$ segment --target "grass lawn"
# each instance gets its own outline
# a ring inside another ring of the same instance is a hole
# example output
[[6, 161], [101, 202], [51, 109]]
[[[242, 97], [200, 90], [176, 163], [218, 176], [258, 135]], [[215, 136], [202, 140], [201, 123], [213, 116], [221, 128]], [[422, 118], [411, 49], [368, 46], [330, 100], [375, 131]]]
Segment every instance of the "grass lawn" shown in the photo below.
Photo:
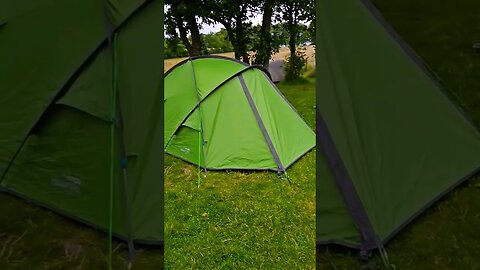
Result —
[[[0, 192], [0, 269], [16, 269], [20, 270], [31, 269], [107, 269], [108, 253], [107, 239], [106, 235], [72, 220], [63, 217]], [[138, 248], [134, 263], [134, 269], [159, 269], [163, 262], [160, 249], [148, 249]], [[126, 269], [127, 258], [126, 245], [120, 242], [114, 241], [113, 265], [115, 269]]]
[[[196, 186], [196, 167], [165, 154], [165, 269], [315, 269], [315, 150], [312, 150], [287, 170], [294, 183], [280, 179], [275, 172], [241, 172], [209, 171], [199, 190]], [[313, 128], [315, 124], [315, 80], [309, 78], [307, 82], [292, 84], [280, 84], [279, 88], [298, 111]]]
[[[453, 0], [438, 1], [430, 0], [375, 0], [374, 2], [386, 18], [401, 35], [442, 79], [472, 118], [477, 127], [480, 127], [480, 54], [474, 55], [471, 41], [480, 40], [480, 1], [476, 0], [457, 1]], [[390, 260], [399, 269], [470, 269], [480, 269], [480, 177], [476, 176], [447, 196], [408, 226], [386, 246]], [[358, 269], [357, 252], [333, 247], [320, 249], [317, 256], [317, 269]], [[382, 265], [377, 257], [377, 266]]]

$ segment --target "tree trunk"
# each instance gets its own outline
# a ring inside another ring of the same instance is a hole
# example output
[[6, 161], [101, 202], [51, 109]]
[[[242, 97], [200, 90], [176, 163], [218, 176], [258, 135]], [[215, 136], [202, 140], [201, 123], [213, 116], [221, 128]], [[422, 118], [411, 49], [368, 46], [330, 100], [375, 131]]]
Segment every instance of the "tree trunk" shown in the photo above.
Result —
[[179, 31], [180, 35], [180, 39], [186, 48], [190, 56], [192, 54], [193, 48], [188, 39], [187, 34], [187, 30], [184, 26], [183, 24], [183, 20], [180, 16], [176, 15], [175, 16], [175, 22]]
[[263, 16], [262, 23], [260, 31], [260, 42], [261, 50], [257, 52], [257, 56], [256, 63], [262, 65], [266, 68], [268, 68], [268, 65], [272, 51], [271, 39], [271, 30], [273, 10], [274, 0], [266, 0], [264, 4], [263, 12]]
[[242, 59], [244, 63], [249, 64], [250, 64], [250, 58], [248, 53], [244, 53], [246, 54], [243, 54]]
[[197, 56], [202, 54], [203, 50], [203, 44], [196, 18], [194, 15], [188, 15], [190, 16], [186, 16], [186, 21], [190, 31], [191, 35], [192, 42], [191, 47], [191, 51], [190, 56]]
[[[245, 56], [246, 52], [244, 41], [245, 40], [244, 33], [242, 18], [242, 14], [241, 13], [236, 16], [235, 33], [235, 37], [236, 41], [234, 45], [235, 53], [235, 58], [238, 59], [241, 57]], [[242, 60], [245, 62], [245, 59]]]
[[297, 31], [295, 22], [294, 17], [294, 4], [290, 3], [288, 7], [288, 17], [289, 35], [290, 33], [289, 41], [290, 55], [290, 59], [292, 59], [295, 57], [296, 47], [296, 39]]
[[225, 28], [226, 32], [227, 30], [227, 35], [229, 40], [234, 48], [235, 55], [235, 59], [241, 59], [240, 58], [240, 56], [237, 57], [235, 46], [236, 42], [235, 34], [232, 28], [229, 24], [225, 23], [222, 23]]

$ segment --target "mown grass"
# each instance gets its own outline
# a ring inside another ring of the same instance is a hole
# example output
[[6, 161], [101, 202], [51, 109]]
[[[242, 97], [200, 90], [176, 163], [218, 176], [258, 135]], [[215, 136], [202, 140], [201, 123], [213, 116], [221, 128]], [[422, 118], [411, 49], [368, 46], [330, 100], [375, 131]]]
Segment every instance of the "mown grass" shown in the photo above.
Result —
[[[30, 204], [6, 194], [0, 193], [0, 269], [22, 270], [27, 269], [107, 269], [108, 255], [107, 239], [106, 235], [72, 220], [60, 216], [37, 206]], [[146, 249], [140, 246], [137, 250], [133, 269], [160, 269], [163, 264], [163, 257], [160, 249]], [[113, 246], [114, 250], [112, 262], [114, 269], [126, 269], [127, 261], [126, 245], [115, 240]]]
[[[314, 269], [315, 265], [314, 245], [315, 239], [315, 150], [311, 150], [287, 171], [293, 183], [281, 179], [273, 172], [210, 171], [198, 190], [196, 186], [197, 177], [196, 167], [167, 155], [165, 161], [165, 269]], [[280, 84], [279, 88], [313, 128], [315, 124], [315, 81], [310, 79], [301, 83], [291, 84]]]
[[[472, 48], [472, 41], [480, 39], [480, 1], [474, 0], [457, 1], [453, 0], [438, 1], [430, 0], [417, 1], [413, 0], [376, 0], [374, 2], [386, 18], [401, 35], [442, 79], [456, 98], [456, 103], [463, 106], [474, 122], [480, 128], [480, 54], [475, 54]], [[480, 177], [476, 176], [447, 196], [408, 226], [386, 246], [390, 260], [399, 269], [449, 269], [480, 269]], [[319, 250], [317, 254], [317, 269], [360, 269], [356, 252], [330, 246]], [[380, 270], [380, 260], [376, 258], [377, 265]]]

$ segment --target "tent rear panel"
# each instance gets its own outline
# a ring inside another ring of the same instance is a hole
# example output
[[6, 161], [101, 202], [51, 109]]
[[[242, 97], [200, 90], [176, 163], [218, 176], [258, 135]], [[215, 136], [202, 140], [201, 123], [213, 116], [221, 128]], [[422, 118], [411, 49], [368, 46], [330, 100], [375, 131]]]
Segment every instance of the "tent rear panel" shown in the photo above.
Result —
[[[95, 1], [45, 1], [41, 4], [24, 3], [21, 8], [14, 8], [14, 4], [6, 4], [6, 18], [7, 22], [0, 30], [0, 77], [2, 96], [0, 100], [0, 107], [3, 112], [0, 116], [0, 176], [4, 171], [14, 154], [30, 130], [56, 94], [78, 68], [86, 59], [89, 54], [100, 44], [104, 37], [104, 17], [102, 3]], [[30, 4], [32, 8], [26, 7]]]
[[[116, 54], [116, 83], [120, 99], [121, 120], [124, 126], [122, 138], [118, 127], [115, 131], [117, 139], [123, 138], [128, 161], [128, 199], [122, 190], [123, 180], [118, 170], [120, 156], [118, 152], [114, 155], [115, 177], [115, 195], [114, 232], [126, 236], [124, 228], [128, 223], [124, 215], [127, 208], [125, 202], [130, 206], [133, 238], [137, 240], [158, 242], [163, 240], [163, 209], [162, 156], [162, 93], [160, 89], [163, 82], [161, 56], [162, 37], [160, 32], [163, 27], [160, 15], [163, 7], [160, 1], [121, 1], [111, 0], [107, 12], [113, 28], [119, 26], [117, 42], [110, 48], [106, 42], [107, 34], [104, 5], [97, 1], [46, 1], [34, 9], [15, 10], [18, 16], [8, 17], [8, 21], [0, 30], [0, 59], [0, 69], [7, 71], [0, 74], [1, 89], [6, 89], [0, 101], [0, 106], [6, 113], [0, 115], [0, 141], [5, 147], [0, 147], [0, 178], [5, 174], [2, 184], [14, 191], [65, 214], [105, 228], [108, 216], [107, 208], [110, 158], [109, 138], [112, 98], [112, 52]], [[51, 181], [56, 182], [64, 180], [51, 180], [59, 177], [74, 184], [57, 184], [88, 193], [80, 199], [74, 196], [70, 198], [53, 187]], [[41, 136], [27, 134], [35, 125], [46, 133]], [[82, 189], [78, 188], [76, 177], [81, 180]], [[21, 147], [25, 137], [27, 142]], [[115, 147], [121, 146], [117, 140]], [[11, 162], [10, 170], [5, 170]], [[18, 157], [13, 158], [18, 150]]]
[[366, 7], [363, 3], [368, 1], [338, 0], [336, 1], [320, 1], [318, 66], [323, 79], [318, 81], [320, 92], [317, 101], [320, 113], [325, 120], [331, 135], [376, 233], [382, 240], [389, 236], [425, 207], [443, 193], [477, 169], [480, 163], [480, 138], [478, 132], [459, 112], [440, 90], [439, 86], [425, 70], [414, 61], [402, 46], [398, 44]]
[[269, 80], [263, 72], [259, 70], [251, 70], [242, 74], [249, 92], [253, 100], [268, 134], [283, 166], [288, 167], [306, 152], [315, 146], [315, 134], [302, 118], [281, 94]]

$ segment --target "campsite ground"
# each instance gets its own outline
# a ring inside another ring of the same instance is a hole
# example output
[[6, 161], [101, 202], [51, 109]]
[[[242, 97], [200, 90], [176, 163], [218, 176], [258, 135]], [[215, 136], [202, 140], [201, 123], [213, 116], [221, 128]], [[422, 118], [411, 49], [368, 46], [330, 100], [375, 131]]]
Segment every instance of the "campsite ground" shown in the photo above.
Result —
[[[479, 17], [480, 1], [476, 0], [455, 1], [451, 0], [444, 1], [426, 0], [421, 1], [411, 0], [377, 0], [373, 1], [392, 25], [442, 79], [452, 93], [465, 108], [478, 128], [480, 125], [480, 54], [473, 54], [472, 41], [480, 39], [480, 22]], [[399, 233], [386, 247], [391, 262], [399, 269], [431, 270], [456, 269], [480, 269], [480, 237], [478, 231], [480, 227], [480, 177], [476, 176], [447, 196]], [[350, 250], [331, 247], [319, 250], [317, 258], [317, 269], [358, 269], [357, 252]], [[377, 265], [381, 267], [380, 258], [376, 257]]]
[[[165, 269], [315, 269], [314, 245], [315, 241], [315, 149], [305, 155], [287, 171], [293, 183], [280, 179], [274, 172], [224, 172], [208, 172], [207, 177], [198, 190], [196, 186], [197, 176], [196, 167], [167, 155], [165, 161]], [[312, 128], [315, 124], [315, 81], [311, 78], [306, 81], [289, 84], [280, 84], [279, 88]]]

